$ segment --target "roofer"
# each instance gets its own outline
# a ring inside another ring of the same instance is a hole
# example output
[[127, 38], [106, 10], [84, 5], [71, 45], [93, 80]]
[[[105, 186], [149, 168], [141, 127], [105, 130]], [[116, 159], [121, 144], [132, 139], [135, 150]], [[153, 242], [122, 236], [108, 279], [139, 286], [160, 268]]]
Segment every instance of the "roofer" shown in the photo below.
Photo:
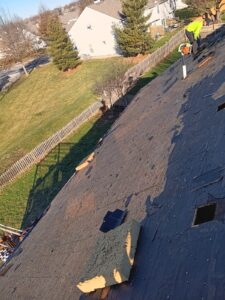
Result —
[[203, 26], [204, 25], [205, 15], [201, 15], [203, 16], [197, 18], [187, 26], [186, 25], [185, 32], [185, 33], [189, 41], [192, 46], [192, 51], [194, 58], [198, 52], [200, 44], [200, 33]]

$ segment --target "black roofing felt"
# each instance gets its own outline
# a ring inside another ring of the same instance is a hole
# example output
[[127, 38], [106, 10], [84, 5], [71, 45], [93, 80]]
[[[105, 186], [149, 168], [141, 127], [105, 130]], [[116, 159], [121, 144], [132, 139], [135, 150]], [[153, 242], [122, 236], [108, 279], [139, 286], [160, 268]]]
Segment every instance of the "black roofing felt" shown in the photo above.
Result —
[[[162, 75], [143, 88], [115, 124], [96, 153], [90, 173], [86, 176], [82, 171], [72, 178], [54, 200], [50, 209], [21, 246], [20, 253], [11, 260], [11, 268], [0, 279], [0, 291], [1, 299], [82, 299], [79, 291], [76, 286], [97, 236], [104, 217], [108, 210], [113, 211], [117, 209], [128, 210], [127, 219], [135, 218], [141, 222], [142, 228], [134, 264], [129, 282], [111, 288], [107, 300], [162, 300], [166, 299], [185, 300], [213, 299], [218, 300], [225, 300], [225, 149], [225, 110], [217, 111], [219, 105], [225, 102], [225, 39], [211, 46], [215, 53], [214, 58], [201, 68], [197, 68], [197, 62], [191, 64], [191, 58], [187, 60], [188, 66], [193, 71], [185, 81], [181, 80], [181, 60]], [[217, 204], [212, 220], [198, 225], [194, 224], [196, 209], [213, 203]], [[176, 76], [178, 80], [171, 87], [170, 84]]]

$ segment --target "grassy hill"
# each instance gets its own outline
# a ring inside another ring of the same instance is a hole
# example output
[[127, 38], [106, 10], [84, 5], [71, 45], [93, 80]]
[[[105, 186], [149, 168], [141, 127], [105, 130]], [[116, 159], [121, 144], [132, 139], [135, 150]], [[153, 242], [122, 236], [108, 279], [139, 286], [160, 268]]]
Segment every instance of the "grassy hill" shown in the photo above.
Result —
[[92, 88], [97, 78], [103, 77], [110, 65], [113, 59], [108, 59], [104, 60], [94, 60], [85, 62], [74, 71], [64, 73], [60, 72], [51, 64], [34, 70], [28, 78], [23, 78], [6, 93], [0, 93], [0, 174], [4, 172], [10, 165], [31, 150], [36, 146], [61, 128], [73, 118], [80, 113], [96, 100], [96, 96], [92, 93]]
[[[91, 152], [99, 139], [106, 131], [110, 126], [113, 121], [112, 119], [106, 122], [100, 115], [96, 115], [84, 124], [63, 142], [70, 144], [61, 145], [60, 163], [57, 163], [57, 158], [54, 162], [55, 150], [49, 153], [49, 154], [42, 163], [32, 167], [31, 169], [17, 178], [17, 180], [7, 186], [7, 187], [0, 191], [0, 223], [9, 225], [18, 228], [26, 228], [30, 221], [35, 219], [49, 204], [57, 193], [74, 172], [75, 168], [79, 162]], [[58, 148], [56, 148], [56, 152], [58, 153]]]

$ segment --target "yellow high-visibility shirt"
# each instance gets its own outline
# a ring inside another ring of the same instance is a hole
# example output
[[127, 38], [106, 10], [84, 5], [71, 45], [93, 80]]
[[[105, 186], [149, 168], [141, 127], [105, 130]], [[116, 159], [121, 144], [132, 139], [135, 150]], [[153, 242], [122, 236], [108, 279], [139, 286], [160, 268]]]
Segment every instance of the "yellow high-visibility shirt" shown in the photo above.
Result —
[[196, 39], [198, 39], [200, 35], [200, 32], [203, 26], [203, 20], [196, 20], [192, 22], [187, 26], [186, 27], [185, 29], [189, 32], [193, 32], [195, 40]]

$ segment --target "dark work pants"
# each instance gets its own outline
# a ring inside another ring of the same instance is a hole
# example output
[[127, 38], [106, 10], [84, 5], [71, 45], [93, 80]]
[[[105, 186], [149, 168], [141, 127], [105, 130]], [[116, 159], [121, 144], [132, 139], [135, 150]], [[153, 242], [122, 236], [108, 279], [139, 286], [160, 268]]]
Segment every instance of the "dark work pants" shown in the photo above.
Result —
[[196, 55], [198, 51], [198, 48], [200, 44], [200, 40], [199, 39], [195, 40], [194, 37], [194, 33], [192, 32], [188, 32], [190, 31], [185, 30], [185, 33], [189, 41], [192, 46], [192, 51], [193, 55]]

